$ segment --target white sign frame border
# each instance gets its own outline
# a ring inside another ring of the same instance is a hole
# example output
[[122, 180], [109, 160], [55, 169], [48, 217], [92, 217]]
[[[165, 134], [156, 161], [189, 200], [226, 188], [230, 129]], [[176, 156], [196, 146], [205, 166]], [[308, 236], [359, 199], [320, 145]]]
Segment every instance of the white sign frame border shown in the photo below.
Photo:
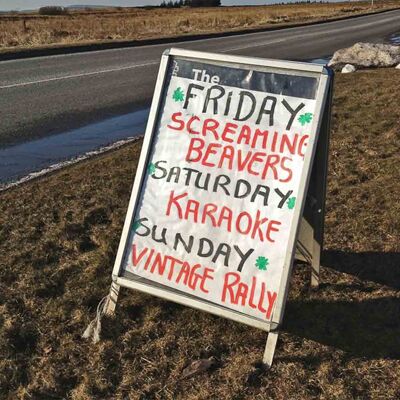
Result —
[[[296, 250], [296, 243], [311, 173], [311, 166], [317, 145], [318, 137], [327, 98], [330, 77], [327, 69], [322, 65], [289, 61], [285, 61], [194, 51], [174, 48], [164, 51], [162, 56], [144, 138], [133, 187], [112, 274], [113, 283], [111, 293], [114, 286], [114, 304], [108, 306], [114, 309], [118, 294], [119, 286], [133, 289], [203, 311], [207, 312], [269, 332], [277, 330], [282, 322], [285, 306], [289, 290], [289, 282]], [[288, 242], [288, 251], [286, 255], [277, 299], [271, 321], [263, 321], [228, 308], [199, 299], [195, 298], [166, 287], [162, 288], [142, 282], [131, 280], [120, 276], [123, 261], [131, 227], [136, 210], [142, 184], [146, 175], [145, 171], [155, 134], [155, 128], [159, 114], [166, 75], [169, 65], [169, 59], [174, 56], [192, 58], [206, 62], [220, 61], [232, 64], [274, 68], [291, 72], [304, 72], [309, 76], [314, 75], [319, 78], [316, 101], [316, 107], [310, 132], [311, 134], [309, 144], [312, 148], [312, 152], [307, 152], [304, 160], [303, 171], [300, 182], [300, 189], [296, 201], [301, 207], [295, 207], [291, 229]]]

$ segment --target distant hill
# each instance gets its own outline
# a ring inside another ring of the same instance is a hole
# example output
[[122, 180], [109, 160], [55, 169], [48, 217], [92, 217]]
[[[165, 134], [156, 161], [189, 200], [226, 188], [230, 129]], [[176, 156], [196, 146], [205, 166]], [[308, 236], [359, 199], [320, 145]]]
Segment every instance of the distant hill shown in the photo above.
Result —
[[[121, 7], [114, 5], [92, 5], [79, 4], [75, 5], [70, 5], [62, 7], [68, 10], [80, 10], [91, 9], [95, 10], [96, 9], [129, 8], [154, 8], [158, 6], [125, 6]], [[35, 13], [39, 10], [37, 9], [22, 9], [18, 10], [0, 10], [0, 15], [6, 15], [11, 13], [16, 14]]]
[[155, 5], [149, 6], [126, 6], [108, 5], [68, 5], [70, 6], [65, 6], [65, 8], [71, 10], [90, 9], [98, 9], [117, 8], [131, 8], [129, 9], [136, 8], [155, 8], [159, 6], [153, 6]]
[[70, 9], [83, 9], [92, 8], [96, 9], [103, 8], [114, 8], [117, 6], [109, 5], [70, 5], [65, 7], [65, 8]]

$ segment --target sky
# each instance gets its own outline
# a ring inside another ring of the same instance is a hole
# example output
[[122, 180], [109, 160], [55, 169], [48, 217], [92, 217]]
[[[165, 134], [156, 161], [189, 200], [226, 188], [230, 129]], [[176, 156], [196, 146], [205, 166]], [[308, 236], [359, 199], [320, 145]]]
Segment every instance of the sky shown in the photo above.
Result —
[[[88, 5], [101, 5], [124, 6], [154, 5], [160, 4], [162, 0], [0, 0], [0, 10], [17, 10], [36, 9], [42, 6], [51, 5], [57, 5], [64, 6], [81, 4]], [[222, 5], [260, 5], [283, 1], [284, 0], [222, 0]]]

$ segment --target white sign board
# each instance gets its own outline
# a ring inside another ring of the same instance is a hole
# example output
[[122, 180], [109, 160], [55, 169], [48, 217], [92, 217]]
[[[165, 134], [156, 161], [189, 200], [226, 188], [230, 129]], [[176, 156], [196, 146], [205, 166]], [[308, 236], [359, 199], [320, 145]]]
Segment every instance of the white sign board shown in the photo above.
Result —
[[328, 78], [322, 67], [296, 63], [206, 54], [173, 49], [163, 58], [130, 205], [113, 274], [114, 281], [120, 285], [134, 288], [268, 330], [281, 322], [295, 246], [295, 240], [317, 139], [318, 126], [326, 95]]

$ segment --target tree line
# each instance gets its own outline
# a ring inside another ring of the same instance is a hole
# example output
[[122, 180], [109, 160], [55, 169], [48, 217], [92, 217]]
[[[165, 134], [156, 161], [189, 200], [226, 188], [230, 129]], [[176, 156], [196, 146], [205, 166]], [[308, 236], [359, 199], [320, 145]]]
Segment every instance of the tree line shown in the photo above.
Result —
[[174, 0], [176, 1], [171, 0], [165, 1], [167, 0], [163, 0], [161, 4], [160, 3], [160, 7], [169, 8], [177, 8], [186, 6], [189, 7], [216, 7], [221, 5], [221, 1], [219, 0]]

